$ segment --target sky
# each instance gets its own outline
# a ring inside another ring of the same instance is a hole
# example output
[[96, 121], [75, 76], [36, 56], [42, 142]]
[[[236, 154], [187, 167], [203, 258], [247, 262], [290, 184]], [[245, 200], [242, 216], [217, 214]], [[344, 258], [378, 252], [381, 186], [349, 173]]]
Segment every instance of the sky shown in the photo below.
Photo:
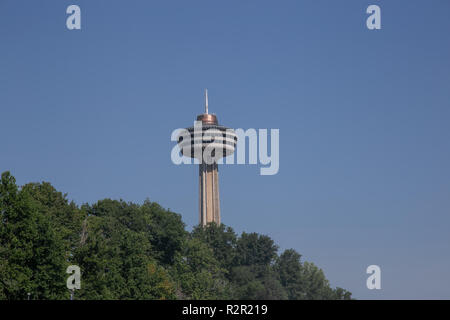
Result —
[[[195, 116], [203, 112], [203, 90], [208, 87], [210, 112], [217, 114], [220, 123], [233, 128], [280, 129], [279, 172], [271, 176], [260, 175], [261, 165], [221, 165], [219, 169], [222, 222], [238, 232], [257, 232], [272, 237], [282, 250], [292, 248], [301, 253], [303, 261], [311, 261], [323, 269], [332, 286], [347, 288], [357, 299], [450, 299], [450, 38], [449, 1], [309, 0], [146, 1], [0, 0], [0, 172], [10, 170], [20, 185], [30, 182], [48, 181], [78, 204], [93, 203], [106, 197], [141, 203], [147, 198], [181, 214], [188, 230], [198, 223], [198, 168], [194, 165], [174, 165], [170, 156], [175, 143], [170, 138], [174, 129], [192, 126]], [[68, 30], [66, 9], [71, 3], [81, 7], [81, 30]], [[381, 30], [368, 30], [366, 9], [371, 3], [381, 7]], [[368, 290], [366, 267], [377, 264], [381, 269], [381, 290]]]

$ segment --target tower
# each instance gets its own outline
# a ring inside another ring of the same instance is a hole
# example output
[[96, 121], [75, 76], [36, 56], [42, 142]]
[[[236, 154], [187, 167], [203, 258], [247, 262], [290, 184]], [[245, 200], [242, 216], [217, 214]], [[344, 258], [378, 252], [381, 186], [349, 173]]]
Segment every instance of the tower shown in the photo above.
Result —
[[235, 149], [237, 141], [237, 137], [234, 130], [218, 124], [218, 120], [216, 114], [210, 114], [208, 110], [208, 91], [205, 89], [205, 113], [198, 115], [194, 126], [186, 129], [185, 134], [181, 134], [178, 138], [178, 144], [183, 155], [189, 157], [199, 159], [199, 224], [203, 226], [211, 222], [221, 224], [219, 188], [218, 167], [217, 160], [232, 154]]

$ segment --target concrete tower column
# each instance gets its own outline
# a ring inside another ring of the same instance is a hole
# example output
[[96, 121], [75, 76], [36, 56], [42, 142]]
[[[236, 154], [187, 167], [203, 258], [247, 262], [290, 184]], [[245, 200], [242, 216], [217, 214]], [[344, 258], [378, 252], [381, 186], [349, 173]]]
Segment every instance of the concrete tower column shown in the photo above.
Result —
[[208, 223], [214, 222], [220, 225], [220, 203], [219, 192], [218, 171], [218, 167], [217, 163], [211, 164], [206, 164], [204, 163], [199, 165], [199, 220], [201, 225], [204, 226]]

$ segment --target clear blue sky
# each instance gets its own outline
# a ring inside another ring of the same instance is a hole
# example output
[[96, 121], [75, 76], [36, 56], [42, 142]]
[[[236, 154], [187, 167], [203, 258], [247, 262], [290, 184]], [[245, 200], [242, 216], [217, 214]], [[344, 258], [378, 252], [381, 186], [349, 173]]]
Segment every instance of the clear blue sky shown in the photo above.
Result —
[[[194, 117], [203, 111], [203, 89], [209, 88], [211, 112], [217, 113], [220, 122], [234, 128], [280, 128], [280, 172], [274, 176], [261, 176], [256, 165], [220, 166], [222, 221], [239, 232], [257, 232], [270, 235], [283, 249], [293, 248], [323, 269], [333, 285], [350, 289], [355, 297], [371, 299], [450, 298], [450, 19], [450, 1], [275, 0], [108, 1], [44, 0], [36, 1], [0, 0], [0, 171], [11, 170], [20, 185], [32, 181], [49, 181], [79, 204], [109, 197], [142, 203], [147, 197], [181, 214], [189, 229], [198, 222], [197, 171], [196, 166], [174, 166], [170, 158], [172, 129], [193, 125]], [[382, 30], [370, 32], [366, 27], [366, 7], [371, 4], [379, 4], [382, 11]], [[66, 30], [66, 7], [77, 3], [82, 9], [82, 31]], [[382, 290], [367, 290], [365, 269], [373, 263], [382, 268]]]

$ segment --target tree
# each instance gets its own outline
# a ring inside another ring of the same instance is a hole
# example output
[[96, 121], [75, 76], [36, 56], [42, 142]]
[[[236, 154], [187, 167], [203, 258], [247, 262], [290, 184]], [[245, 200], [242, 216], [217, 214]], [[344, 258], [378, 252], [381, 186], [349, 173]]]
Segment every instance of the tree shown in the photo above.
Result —
[[219, 225], [213, 222], [204, 227], [199, 225], [194, 228], [191, 234], [193, 238], [198, 239], [209, 246], [213, 250], [214, 256], [223, 268], [229, 270], [233, 265], [234, 261], [236, 257], [236, 247], [237, 237], [235, 233], [231, 227], [228, 227], [223, 224]]
[[334, 290], [334, 295], [335, 295], [334, 299], [337, 300], [351, 300], [352, 298], [352, 293], [342, 288], [338, 287]]
[[0, 186], [0, 210], [1, 214], [0, 233], [0, 296], [13, 300], [26, 299], [29, 292], [33, 299], [59, 299], [68, 295], [65, 285], [65, 252], [61, 239], [53, 228], [48, 217], [39, 212], [39, 205], [26, 190], [19, 191], [14, 178], [9, 172], [4, 172], [1, 177]]
[[180, 215], [162, 208], [159, 204], [151, 202], [147, 199], [141, 207], [140, 209], [143, 213], [146, 224], [146, 232], [149, 237], [152, 246], [157, 260], [163, 265], [167, 266], [173, 264], [176, 254], [182, 250], [183, 243], [188, 234], [185, 230], [185, 226], [181, 219]]
[[78, 294], [81, 299], [175, 299], [175, 287], [166, 270], [156, 262], [155, 256], [148, 236], [144, 230], [146, 229], [145, 218], [139, 205], [106, 199], [96, 203], [92, 207], [84, 206], [87, 216], [83, 231], [85, 235], [74, 253], [74, 259], [82, 269], [82, 277], [84, 285]]
[[300, 261], [301, 255], [292, 249], [288, 249], [283, 252], [277, 260], [275, 268], [280, 277], [280, 281], [282, 285], [286, 290], [289, 299], [296, 300], [306, 299], [305, 285], [302, 280], [303, 280], [302, 273], [302, 266]]
[[301, 280], [304, 286], [305, 295], [305, 299], [310, 300], [330, 300], [335, 298], [334, 293], [329, 284], [329, 282], [326, 278], [322, 270], [317, 267], [314, 263], [304, 262], [302, 266], [301, 276]]
[[185, 242], [184, 250], [179, 257], [174, 269], [174, 276], [178, 279], [179, 293], [179, 297], [185, 299], [226, 299], [229, 295], [229, 285], [224, 276], [225, 270], [221, 268], [220, 264], [214, 256], [213, 250], [206, 244], [197, 238], [192, 238]]
[[292, 249], [286, 250], [278, 257], [278, 247], [270, 237], [254, 233], [243, 233], [239, 236], [229, 227], [212, 223], [194, 228], [192, 232], [187, 232], [179, 214], [163, 208], [158, 204], [147, 199], [142, 205], [121, 200], [103, 199], [91, 205], [85, 203], [79, 207], [47, 182], [29, 183], [20, 189], [9, 172], [4, 172], [0, 180], [0, 299], [26, 299], [29, 292], [32, 299], [66, 299], [70, 296], [66, 286], [66, 266], [74, 264], [81, 268], [81, 289], [75, 292], [75, 299], [318, 299], [351, 299], [351, 293], [341, 288], [332, 289], [322, 270], [312, 263], [300, 261], [301, 255]]
[[271, 266], [257, 265], [245, 265], [234, 267], [231, 272], [231, 276], [234, 289], [234, 299], [257, 300], [282, 300], [288, 298], [286, 291], [282, 286], [277, 275]]
[[312, 263], [307, 262], [301, 263], [300, 259], [301, 255], [291, 248], [283, 252], [277, 260], [275, 267], [276, 271], [279, 275], [281, 284], [286, 289], [289, 299], [300, 300], [335, 300], [333, 299], [344, 300], [351, 299], [351, 293], [341, 288], [332, 289], [322, 270], [320, 269]]
[[69, 202], [67, 199], [67, 195], [57, 191], [50, 183], [46, 182], [40, 183], [29, 183], [23, 186], [21, 190], [29, 195], [33, 199], [39, 213], [47, 217], [51, 224], [53, 229], [59, 236], [63, 240], [66, 253], [66, 259], [71, 260], [70, 252], [79, 240], [80, 234], [79, 234], [84, 216], [73, 201]]
[[241, 236], [237, 241], [236, 254], [236, 261], [237, 265], [269, 265], [273, 262], [277, 255], [278, 246], [275, 245], [273, 240], [269, 237], [264, 235], [260, 235], [256, 233], [247, 233], [243, 232]]

